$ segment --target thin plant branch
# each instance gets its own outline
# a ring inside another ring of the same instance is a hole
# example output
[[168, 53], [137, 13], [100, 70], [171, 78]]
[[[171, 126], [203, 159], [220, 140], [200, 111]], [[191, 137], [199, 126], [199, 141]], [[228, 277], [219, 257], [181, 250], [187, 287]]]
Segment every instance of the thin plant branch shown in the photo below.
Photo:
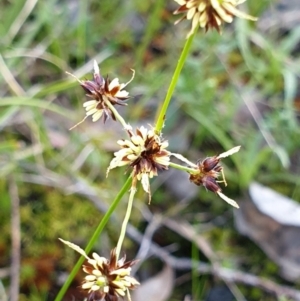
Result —
[[[129, 197], [128, 204], [126, 212], [122, 225], [121, 229], [121, 233], [120, 233], [116, 249], [116, 256], [117, 260], [118, 260], [125, 236], [126, 232], [126, 230], [129, 219], [130, 218], [133, 204], [134, 197], [136, 192], [136, 188], [134, 184], [134, 187], [131, 188]], [[136, 181], [133, 177], [132, 181]]]
[[148, 254], [150, 249], [152, 238], [157, 229], [161, 226], [161, 221], [164, 217], [160, 215], [152, 215], [152, 218], [147, 227], [144, 233], [142, 240], [139, 244], [140, 245], [138, 253], [136, 254], [136, 258], [140, 259], [139, 260], [132, 268], [132, 273], [134, 274], [139, 268], [143, 262], [148, 256]]
[[179, 59], [174, 73], [170, 84], [164, 101], [161, 107], [158, 112], [159, 112], [158, 115], [155, 128], [156, 133], [159, 134], [163, 128], [167, 110], [170, 103], [171, 99], [182, 69], [190, 50], [192, 43], [194, 37], [196, 33], [196, 29], [195, 32], [187, 39], [182, 52]]
[[[276, 297], [284, 296], [288, 298], [292, 298], [296, 301], [300, 301], [300, 291], [287, 286], [280, 285], [270, 280], [254, 275], [250, 273], [246, 273], [238, 270], [234, 270], [218, 266], [214, 266], [200, 261], [195, 263], [194, 261], [189, 258], [179, 258], [171, 255], [164, 249], [151, 241], [149, 246], [151, 254], [156, 256], [166, 262], [172, 267], [177, 270], [190, 270], [196, 266], [197, 271], [201, 274], [209, 274], [217, 277], [227, 282], [238, 283], [254, 287], [258, 287], [264, 291], [272, 294], [278, 296]], [[127, 231], [128, 236], [133, 240], [139, 244], [140, 244], [143, 239], [143, 235], [134, 227], [130, 224], [128, 224]]]
[[128, 125], [123, 118], [114, 107], [111, 103], [110, 101], [106, 100], [104, 100], [105, 103], [110, 109], [113, 113], [116, 118], [122, 125], [125, 130], [130, 130], [131, 128], [132, 127]]
[[[166, 218], [162, 221], [165, 225], [174, 231], [181, 234], [181, 235], [195, 244], [204, 254], [211, 262], [213, 268], [218, 270], [220, 267], [220, 261], [218, 257], [211, 247], [208, 241], [203, 237], [196, 232], [193, 226], [192, 226], [187, 222], [182, 221], [174, 220], [170, 218]], [[238, 288], [238, 287], [233, 284], [222, 278], [235, 297], [237, 301], [245, 301], [244, 297]]]
[[170, 161], [169, 166], [175, 168], [179, 170], [185, 171], [191, 174], [193, 174], [197, 172], [198, 171], [194, 169], [196, 168], [191, 168], [181, 165], [171, 162]]

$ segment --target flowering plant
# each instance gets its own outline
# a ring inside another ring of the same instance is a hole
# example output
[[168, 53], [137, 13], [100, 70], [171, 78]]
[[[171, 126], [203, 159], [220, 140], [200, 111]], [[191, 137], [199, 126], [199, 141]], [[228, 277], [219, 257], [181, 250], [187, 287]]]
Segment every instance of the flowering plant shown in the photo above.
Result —
[[[134, 130], [119, 113], [117, 109], [119, 105], [124, 106], [129, 98], [129, 92], [124, 90], [134, 77], [134, 71], [131, 79], [126, 84], [120, 84], [118, 78], [111, 80], [102, 76], [96, 61], [94, 63], [94, 70], [93, 79], [89, 80], [76, 79], [80, 84], [89, 99], [83, 103], [86, 115], [82, 121], [76, 124], [73, 128], [82, 123], [88, 116], [92, 116], [93, 123], [97, 121], [103, 116], [104, 123], [110, 117], [121, 124], [127, 137], [116, 141], [120, 148], [115, 154], [107, 169], [107, 177], [111, 170], [120, 167], [127, 167], [126, 171], [130, 170], [128, 179], [113, 203], [112, 209], [131, 186], [127, 208], [116, 247], [112, 250], [109, 260], [93, 252], [92, 259], [87, 255], [114, 209], [109, 210], [104, 221], [100, 223], [87, 247], [88, 251], [84, 251], [74, 244], [61, 239], [61, 241], [79, 253], [86, 259], [88, 264], [82, 268], [86, 274], [81, 288], [88, 291], [88, 300], [98, 300], [115, 301], [126, 295], [130, 301], [129, 290], [137, 287], [139, 283], [134, 277], [130, 275], [131, 267], [136, 261], [125, 261], [124, 257], [119, 259], [136, 191], [140, 182], [143, 189], [149, 196], [149, 205], [151, 198], [150, 179], [171, 168], [176, 168], [186, 172], [191, 182], [216, 194], [226, 202], [234, 207], [239, 207], [235, 201], [223, 194], [220, 184], [227, 185], [223, 168], [220, 164], [220, 160], [236, 153], [240, 150], [240, 146], [236, 146], [225, 152], [193, 163], [181, 154], [173, 153], [169, 148], [168, 140], [163, 137], [162, 129], [166, 119], [166, 113], [177, 81], [189, 51], [198, 26], [203, 27], [207, 31], [215, 27], [220, 33], [222, 22], [231, 23], [234, 16], [252, 20], [257, 19], [236, 9], [243, 0], [175, 0], [180, 6], [173, 14], [184, 14], [176, 23], [184, 19], [192, 20], [192, 27], [187, 36], [188, 38], [173, 76], [166, 98], [161, 107], [154, 127], [142, 125]], [[171, 160], [173, 157], [182, 162], [181, 164], [176, 163]], [[62, 292], [55, 301], [61, 300]], [[72, 273], [72, 277], [77, 272], [75, 268]], [[62, 288], [63, 293], [67, 285]]]

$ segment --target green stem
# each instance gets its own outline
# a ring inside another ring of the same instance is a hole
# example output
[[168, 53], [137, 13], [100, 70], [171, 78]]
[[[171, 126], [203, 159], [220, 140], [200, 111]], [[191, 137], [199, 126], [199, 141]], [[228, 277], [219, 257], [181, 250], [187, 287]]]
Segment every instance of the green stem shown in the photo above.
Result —
[[196, 31], [186, 40], [186, 42], [184, 47], [179, 59], [168, 90], [164, 101], [161, 108], [160, 109], [159, 115], [156, 122], [155, 131], [158, 135], [160, 133], [163, 127], [166, 114], [169, 104], [175, 88], [177, 82], [184, 64], [190, 50], [193, 39], [195, 35]]
[[[91, 250], [97, 240], [103, 229], [107, 223], [115, 209], [124, 195], [129, 189], [131, 185], [131, 176], [130, 176], [125, 183], [112, 203], [108, 210], [99, 224], [93, 235], [88, 243], [86, 248], [85, 249], [86, 254], [88, 254]], [[55, 299], [55, 301], [61, 301], [68, 288], [82, 265], [86, 259], [82, 256], [81, 256], [72, 270], [69, 276], [57, 295]]]
[[170, 161], [169, 166], [180, 170], [185, 171], [191, 174], [195, 174], [199, 172], [196, 170], [194, 169], [196, 168], [191, 168], [184, 166], [171, 162]]
[[[130, 217], [133, 203], [135, 192], [136, 194], [136, 188], [132, 186], [128, 202], [127, 210], [123, 221], [121, 231], [117, 245], [116, 250], [116, 254], [118, 260], [120, 253], [123, 242], [125, 237], [127, 225]], [[134, 179], [133, 180], [134, 182]]]
[[126, 130], [131, 129], [131, 126], [128, 125], [123, 118], [114, 107], [109, 100], [104, 100], [105, 103], [110, 109], [113, 113], [116, 118], [122, 125]]

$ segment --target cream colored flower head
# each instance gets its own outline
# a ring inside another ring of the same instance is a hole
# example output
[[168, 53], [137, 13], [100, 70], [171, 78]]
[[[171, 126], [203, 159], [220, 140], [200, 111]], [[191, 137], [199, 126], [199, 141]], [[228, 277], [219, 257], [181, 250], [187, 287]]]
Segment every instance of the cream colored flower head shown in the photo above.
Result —
[[187, 36], [188, 37], [194, 33], [195, 29], [199, 26], [207, 31], [212, 28], [215, 28], [219, 33], [221, 30], [221, 26], [223, 22], [230, 23], [233, 21], [234, 16], [254, 21], [258, 19], [238, 10], [236, 7], [247, 0], [173, 0], [177, 2], [180, 6], [174, 13], [175, 15], [183, 13], [184, 15], [178, 20], [174, 23], [176, 24], [185, 19], [192, 21], [192, 26], [190, 31]]
[[93, 258], [88, 257], [86, 253], [78, 246], [65, 240], [59, 239], [65, 244], [79, 253], [87, 259], [88, 265], [83, 266], [83, 271], [87, 274], [84, 279], [83, 283], [80, 287], [84, 290], [87, 290], [89, 301], [103, 300], [110, 301], [115, 301], [126, 295], [126, 291], [129, 295], [128, 289], [133, 289], [140, 284], [136, 279], [130, 276], [131, 268], [137, 261], [129, 261], [125, 262], [125, 256], [117, 261], [115, 249], [111, 250], [110, 259], [106, 259], [105, 257], [101, 257], [95, 253], [91, 254]]
[[155, 133], [154, 129], [149, 130], [142, 126], [134, 132], [130, 130], [128, 132], [131, 140], [120, 140], [116, 143], [120, 144], [121, 149], [114, 153], [114, 157], [109, 166], [107, 173], [112, 169], [118, 167], [128, 165], [133, 168], [132, 176], [133, 178], [133, 187], [135, 187], [135, 183], [137, 180], [141, 181], [143, 188], [149, 195], [151, 198], [149, 179], [157, 175], [159, 170], [164, 170], [168, 169], [170, 158], [170, 153], [167, 149], [168, 145], [168, 141], [162, 141], [160, 136]]
[[118, 78], [113, 79], [112, 81], [107, 77], [106, 79], [100, 75], [100, 71], [98, 65], [96, 61], [94, 61], [94, 73], [93, 80], [80, 80], [75, 77], [85, 91], [87, 96], [92, 100], [84, 102], [83, 106], [86, 111], [86, 116], [83, 121], [89, 116], [92, 116], [93, 123], [97, 121], [103, 116], [104, 123], [110, 116], [115, 120], [116, 119], [114, 114], [110, 108], [108, 102], [113, 106], [118, 105], [126, 105], [125, 101], [129, 98], [129, 94], [124, 88], [133, 80], [135, 72], [132, 69], [133, 73], [132, 77], [126, 84], [120, 84]]

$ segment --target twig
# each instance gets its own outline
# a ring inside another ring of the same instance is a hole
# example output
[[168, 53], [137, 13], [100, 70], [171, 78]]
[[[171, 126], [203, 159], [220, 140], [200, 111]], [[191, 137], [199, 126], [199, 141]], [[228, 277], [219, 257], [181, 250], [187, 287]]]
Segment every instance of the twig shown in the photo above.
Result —
[[153, 215], [153, 217], [147, 227], [144, 234], [142, 239], [139, 243], [140, 247], [136, 256], [139, 260], [132, 268], [132, 273], [134, 274], [139, 268], [148, 255], [152, 241], [152, 238], [156, 230], [160, 227], [161, 223], [162, 216], [158, 215]]
[[245, 273], [240, 271], [227, 269], [226, 268], [222, 268], [217, 271], [216, 275], [231, 282], [243, 283], [250, 286], [258, 287], [279, 297], [283, 296], [287, 297], [292, 298], [296, 301], [300, 301], [300, 291], [291, 288], [287, 286], [279, 285], [274, 282], [254, 275], [249, 273]]
[[203, 253], [212, 263], [212, 265], [218, 265], [215, 263], [219, 260], [209, 244], [206, 239], [205, 239], [195, 231], [194, 227], [191, 226], [188, 222], [180, 221], [174, 219], [168, 218], [166, 218], [161, 222], [170, 229], [179, 234], [183, 237], [190, 241], [193, 241], [199, 248]]
[[[237, 270], [233, 270], [222, 267], [218, 264], [211, 265], [203, 262], [197, 262], [197, 271], [202, 274], [211, 274], [219, 278], [228, 283], [240, 283], [251, 286], [260, 288], [265, 291], [277, 296], [285, 296], [296, 301], [300, 301], [300, 292], [290, 287], [280, 285], [274, 282], [254, 275], [249, 273], [245, 273]], [[95, 188], [81, 178], [73, 179], [77, 182], [70, 183], [70, 177], [63, 179], [63, 175], [54, 176], [54, 173], [51, 173], [51, 177], [47, 177], [50, 181], [42, 184], [59, 188], [63, 191], [69, 193], [70, 191], [69, 187], [66, 183], [75, 187], [81, 188], [76, 190], [79, 194], [83, 195], [92, 202], [99, 211], [104, 212], [107, 210], [107, 205], [99, 199], [99, 194]], [[190, 270], [195, 267], [195, 262], [187, 258], [178, 258], [169, 254], [169, 252], [151, 241], [147, 240], [147, 244], [149, 248], [149, 255], [154, 255], [167, 263], [175, 269], [180, 270]], [[131, 239], [139, 244], [143, 242], [144, 236], [136, 228], [129, 223], [127, 227], [127, 234]], [[199, 234], [197, 234], [198, 247], [205, 251], [207, 257], [214, 261], [216, 256], [207, 243], [203, 241], [199, 240]], [[113, 214], [112, 218], [114, 222], [118, 222]], [[22, 180], [28, 180], [28, 176]], [[171, 226], [171, 223], [167, 222], [165, 223]], [[161, 220], [165, 222], [166, 218]]]
[[21, 239], [20, 228], [20, 215], [19, 208], [20, 202], [18, 192], [18, 187], [12, 175], [9, 179], [9, 191], [11, 202], [11, 226], [12, 246], [11, 259], [12, 257], [11, 268], [10, 295], [10, 301], [19, 301], [19, 283], [20, 261], [20, 248], [21, 242], [20, 244]]
[[[150, 249], [151, 253], [156, 256], [165, 261], [171, 266], [175, 269], [180, 270], [189, 270], [193, 268], [197, 265], [197, 269], [200, 274], [210, 274], [222, 279], [227, 282], [236, 283], [241, 283], [249, 286], [258, 287], [265, 291], [277, 296], [277, 297], [284, 296], [292, 299], [296, 301], [300, 301], [300, 291], [294, 289], [287, 286], [283, 286], [276, 283], [272, 281], [256, 276], [252, 274], [226, 268], [220, 267], [216, 267], [206, 263], [200, 262], [196, 263], [188, 258], [178, 258], [169, 254], [169, 253], [155, 243], [151, 242]], [[127, 229], [128, 235], [139, 244], [142, 240], [144, 236], [131, 225], [129, 224]]]
[[[195, 228], [187, 222], [175, 220], [170, 218], [166, 218], [162, 221], [166, 226], [187, 239], [188, 240], [195, 243], [196, 245], [210, 261], [214, 270], [220, 270], [220, 261], [218, 257], [211, 247], [209, 243], [205, 238], [195, 231]], [[222, 278], [235, 297], [237, 301], [244, 301], [246, 300], [243, 295], [238, 288], [232, 282], [228, 282], [226, 278]]]

